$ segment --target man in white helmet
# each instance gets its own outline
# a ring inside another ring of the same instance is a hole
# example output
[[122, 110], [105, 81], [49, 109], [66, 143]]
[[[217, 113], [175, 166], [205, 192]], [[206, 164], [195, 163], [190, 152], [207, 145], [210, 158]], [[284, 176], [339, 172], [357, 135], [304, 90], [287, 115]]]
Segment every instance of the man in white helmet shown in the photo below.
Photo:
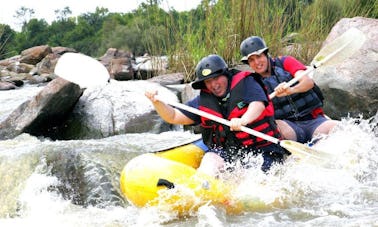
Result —
[[320, 90], [313, 81], [307, 74], [300, 78], [298, 82], [285, 89], [285, 84], [296, 76], [301, 74], [307, 67], [292, 56], [287, 56], [272, 58], [268, 53], [269, 49], [266, 45], [264, 40], [257, 36], [252, 36], [245, 39], [240, 46], [240, 50], [243, 57], [241, 61], [249, 65], [252, 70], [263, 77], [263, 81], [266, 86], [269, 93], [276, 92], [276, 96], [272, 99], [274, 106], [276, 122], [282, 134], [285, 139], [294, 140], [303, 143], [309, 142], [322, 134], [327, 134], [337, 125], [338, 121], [332, 120], [325, 116], [323, 110], [323, 97]]

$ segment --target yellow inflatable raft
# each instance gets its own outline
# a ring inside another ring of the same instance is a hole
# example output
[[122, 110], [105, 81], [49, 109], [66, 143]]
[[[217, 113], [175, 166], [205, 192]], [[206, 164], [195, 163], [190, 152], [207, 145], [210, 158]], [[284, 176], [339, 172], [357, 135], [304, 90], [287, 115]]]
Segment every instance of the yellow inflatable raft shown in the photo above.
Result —
[[192, 143], [161, 152], [153, 153], [147, 153], [136, 157], [129, 161], [121, 172], [120, 183], [121, 190], [126, 199], [132, 204], [138, 207], [157, 206], [161, 209], [165, 210], [174, 211], [181, 215], [185, 215], [205, 204], [209, 204], [224, 208], [230, 214], [235, 214], [245, 210], [246, 206], [262, 207], [266, 207], [266, 204], [259, 201], [251, 201], [247, 204], [245, 202], [234, 201], [231, 194], [232, 190], [231, 186], [222, 181], [196, 171], [196, 169], [199, 165], [206, 148], [201, 139]]

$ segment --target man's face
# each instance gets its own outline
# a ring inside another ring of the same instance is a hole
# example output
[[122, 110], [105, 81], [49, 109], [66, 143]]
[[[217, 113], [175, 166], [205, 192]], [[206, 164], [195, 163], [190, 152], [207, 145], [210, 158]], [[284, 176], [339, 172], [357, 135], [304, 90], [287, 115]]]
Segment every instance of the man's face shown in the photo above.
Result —
[[259, 55], [253, 55], [248, 58], [248, 63], [251, 68], [257, 73], [261, 75], [262, 75], [266, 72], [268, 65], [268, 60], [265, 54], [263, 53]]
[[228, 83], [228, 79], [225, 75], [222, 75], [215, 77], [204, 80], [205, 85], [208, 90], [212, 92], [215, 96], [219, 97], [223, 97], [225, 94], [227, 90]]

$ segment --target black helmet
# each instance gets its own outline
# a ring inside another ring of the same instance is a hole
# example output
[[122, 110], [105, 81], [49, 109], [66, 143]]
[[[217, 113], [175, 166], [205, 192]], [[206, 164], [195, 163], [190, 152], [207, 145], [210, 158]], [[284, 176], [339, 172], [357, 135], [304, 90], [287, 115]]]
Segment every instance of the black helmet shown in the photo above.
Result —
[[220, 75], [224, 75], [228, 68], [228, 67], [226, 63], [223, 58], [218, 55], [213, 54], [206, 57], [205, 57], [200, 60], [196, 67], [195, 72], [197, 79], [193, 84], [192, 82], [192, 87], [195, 89], [200, 89], [205, 88], [204, 80], [215, 77]]
[[253, 55], [259, 55], [264, 52], [268, 52], [268, 48], [265, 43], [263, 39], [257, 36], [252, 36], [248, 38], [247, 38], [242, 42], [240, 46], [240, 49], [241, 55], [244, 57], [240, 60], [244, 63], [248, 63], [248, 58]]

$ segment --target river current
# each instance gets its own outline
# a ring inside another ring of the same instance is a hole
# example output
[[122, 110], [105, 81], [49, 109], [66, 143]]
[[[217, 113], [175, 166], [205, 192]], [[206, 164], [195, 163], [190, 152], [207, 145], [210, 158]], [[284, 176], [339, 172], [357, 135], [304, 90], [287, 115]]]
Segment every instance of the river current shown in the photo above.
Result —
[[[53, 141], [24, 134], [13, 139], [0, 141], [0, 204], [0, 226], [199, 226], [356, 226], [378, 226], [378, 115], [370, 119], [343, 117], [340, 125], [328, 136], [320, 140], [314, 147], [329, 154], [326, 160], [319, 162], [309, 159], [300, 160], [290, 156], [283, 165], [274, 167], [271, 174], [263, 174], [259, 169], [258, 165], [262, 160], [255, 158], [256, 168], [247, 169], [237, 176], [239, 182], [235, 196], [246, 200], [257, 197], [264, 201], [278, 200], [280, 204], [263, 210], [246, 209], [243, 213], [236, 215], [226, 214], [222, 209], [208, 205], [204, 205], [186, 217], [179, 217], [175, 214], [155, 207], [137, 208], [126, 201], [121, 194], [119, 187], [119, 178], [121, 170], [130, 159], [144, 153], [159, 150], [195, 139], [199, 136], [188, 132], [175, 131], [158, 134], [148, 133], [118, 135], [102, 139], [86, 140]], [[59, 189], [69, 182], [77, 182], [81, 195], [70, 195], [70, 188], [66, 187], [64, 193]], [[74, 168], [80, 169], [80, 178], [71, 179], [70, 171]], [[10, 108], [2, 99], [10, 93], [1, 93], [1, 109]], [[81, 196], [81, 200], [72, 201]], [[59, 167], [63, 163], [70, 163]]]

